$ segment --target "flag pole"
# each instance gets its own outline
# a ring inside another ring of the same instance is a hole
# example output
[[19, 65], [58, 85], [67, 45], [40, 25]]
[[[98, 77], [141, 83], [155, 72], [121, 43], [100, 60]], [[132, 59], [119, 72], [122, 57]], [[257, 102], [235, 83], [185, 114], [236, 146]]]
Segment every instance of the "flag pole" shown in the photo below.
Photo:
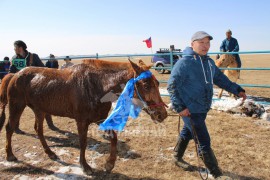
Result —
[[[153, 55], [151, 55], [151, 62], [153, 62]], [[152, 45], [151, 47], [151, 54], [153, 54]]]

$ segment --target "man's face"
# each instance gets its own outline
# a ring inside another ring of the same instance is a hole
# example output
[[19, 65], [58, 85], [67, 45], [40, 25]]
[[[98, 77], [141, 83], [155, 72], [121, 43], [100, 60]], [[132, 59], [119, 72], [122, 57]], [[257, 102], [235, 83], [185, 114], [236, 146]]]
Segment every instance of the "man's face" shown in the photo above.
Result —
[[16, 54], [17, 55], [23, 54], [22, 53], [23, 50], [22, 47], [14, 46], [14, 50]]
[[193, 49], [193, 51], [194, 51], [198, 54], [202, 56], [202, 55], [206, 55], [208, 53], [210, 46], [210, 41], [209, 37], [205, 37], [205, 38], [198, 40], [192, 42], [191, 45]]
[[227, 39], [230, 39], [232, 34], [231, 32], [226, 32], [226, 35]]

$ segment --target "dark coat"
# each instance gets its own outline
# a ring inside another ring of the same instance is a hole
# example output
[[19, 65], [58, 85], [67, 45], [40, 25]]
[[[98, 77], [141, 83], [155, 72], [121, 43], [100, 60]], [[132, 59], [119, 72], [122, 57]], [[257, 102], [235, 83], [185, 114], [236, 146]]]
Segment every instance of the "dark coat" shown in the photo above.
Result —
[[47, 61], [45, 65], [46, 67], [50, 68], [54, 68], [58, 69], [59, 65], [57, 60], [52, 60], [54, 61]]
[[[41, 67], [45, 67], [44, 65], [37, 54], [31, 53], [27, 51], [26, 52], [27, 56], [26, 57], [26, 66], [32, 66]], [[9, 71], [10, 73], [14, 73], [18, 72], [18, 69], [13, 65], [11, 65]], [[21, 57], [20, 55], [14, 55], [12, 58], [12, 60], [17, 59], [25, 59], [25, 57]]]

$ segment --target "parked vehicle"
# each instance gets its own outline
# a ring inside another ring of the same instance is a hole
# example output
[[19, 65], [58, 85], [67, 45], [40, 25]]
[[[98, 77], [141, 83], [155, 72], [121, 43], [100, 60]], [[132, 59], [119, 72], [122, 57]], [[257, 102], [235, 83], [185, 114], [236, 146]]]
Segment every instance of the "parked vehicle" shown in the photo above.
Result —
[[[160, 48], [160, 50], [155, 52], [157, 53], [153, 56], [152, 61], [154, 63], [154, 67], [160, 67], [158, 68], [167, 67], [171, 67], [170, 56], [171, 55], [164, 55], [162, 54], [169, 53], [170, 53], [170, 49], [166, 48]], [[173, 66], [182, 56], [180, 55], [173, 55]], [[165, 73], [165, 71], [168, 71], [170, 73], [171, 70], [165, 69], [156, 69], [157, 72], [161, 74]], [[174, 49], [173, 47], [173, 52], [181, 53], [181, 49]]]

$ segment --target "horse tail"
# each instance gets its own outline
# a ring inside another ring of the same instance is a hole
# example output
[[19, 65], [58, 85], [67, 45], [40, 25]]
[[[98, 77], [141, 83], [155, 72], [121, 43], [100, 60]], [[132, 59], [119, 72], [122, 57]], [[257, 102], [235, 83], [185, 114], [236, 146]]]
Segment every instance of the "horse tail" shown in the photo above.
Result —
[[9, 73], [11, 74], [7, 74], [2, 80], [0, 90], [0, 109], [1, 107], [0, 114], [0, 133], [4, 125], [6, 117], [5, 112], [5, 108], [8, 102], [7, 96], [7, 92], [8, 86], [10, 81], [14, 75], [15, 74]]

